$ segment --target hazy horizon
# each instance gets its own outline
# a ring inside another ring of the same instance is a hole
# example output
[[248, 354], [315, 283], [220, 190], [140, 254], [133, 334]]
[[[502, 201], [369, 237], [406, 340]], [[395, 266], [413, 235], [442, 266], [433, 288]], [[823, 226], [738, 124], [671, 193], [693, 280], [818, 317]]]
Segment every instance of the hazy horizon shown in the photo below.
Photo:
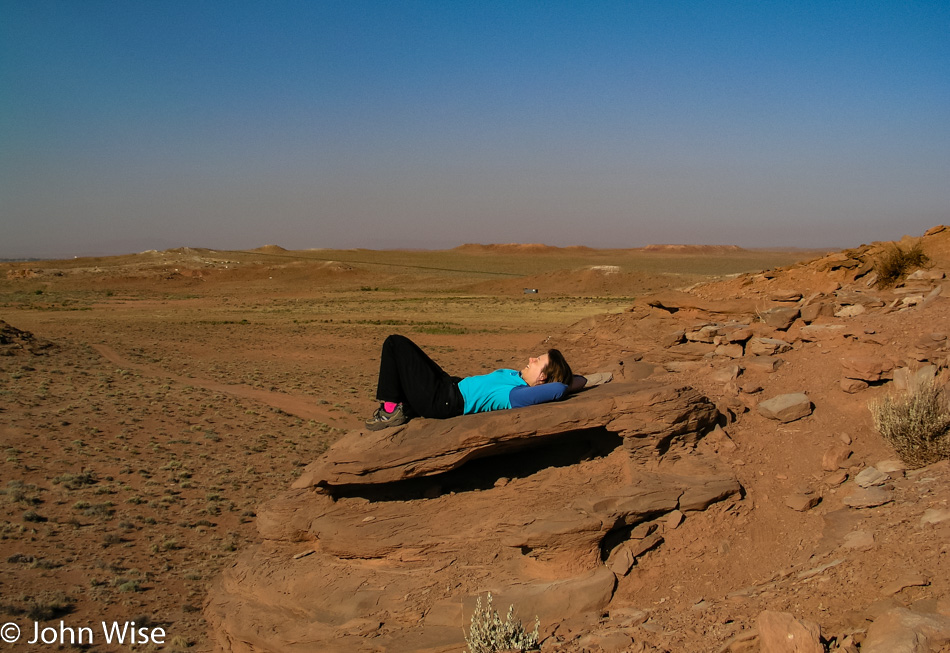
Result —
[[[182, 249], [194, 249], [218, 252], [246, 252], [265, 255], [269, 253], [257, 251], [262, 248], [274, 246], [280, 247], [290, 253], [306, 252], [363, 251], [377, 252], [390, 251], [421, 252], [440, 252], [468, 246], [482, 246], [486, 247], [501, 246], [535, 245], [563, 249], [575, 247], [587, 247], [594, 251], [627, 250], [639, 250], [651, 246], [692, 246], [697, 248], [706, 246], [719, 247], [733, 247], [732, 245], [720, 244], [649, 243], [642, 246], [626, 248], [622, 247], [597, 247], [570, 245], [550, 245], [546, 243], [465, 243], [443, 248], [369, 248], [365, 247], [327, 248], [318, 247], [295, 249], [286, 248], [275, 242], [250, 248], [231, 249], [193, 245], [180, 245], [159, 249], [149, 248], [138, 250], [118, 250], [106, 252], [93, 252], [68, 256], [20, 257], [0, 257], [0, 262], [66, 260], [76, 258], [98, 258], [114, 256], [125, 256]], [[816, 247], [775, 246], [771, 247], [740, 247], [738, 251], [814, 252], [835, 251], [857, 246], [855, 245]]]
[[120, 2], [113, 0], [28, 2], [0, 0], [0, 258], [68, 258], [190, 246], [234, 251], [274, 243], [286, 248], [448, 249], [466, 243], [538, 243], [627, 249], [662, 243], [774, 248], [832, 249], [915, 235], [950, 218], [950, 2], [818, 2], [458, 2]]

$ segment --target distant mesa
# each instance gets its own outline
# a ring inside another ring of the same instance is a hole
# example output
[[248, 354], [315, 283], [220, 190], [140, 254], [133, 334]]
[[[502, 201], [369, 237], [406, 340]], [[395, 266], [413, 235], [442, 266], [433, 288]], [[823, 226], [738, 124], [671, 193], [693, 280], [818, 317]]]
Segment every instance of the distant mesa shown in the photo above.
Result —
[[288, 250], [282, 247], [277, 245], [269, 244], [250, 250], [251, 251], [263, 253], [278, 253], [287, 252]]
[[743, 251], [743, 248], [735, 245], [696, 245], [674, 244], [651, 244], [642, 248], [642, 251], [651, 252], [692, 254], [697, 253], [715, 253], [736, 252]]
[[471, 253], [503, 253], [507, 254], [530, 253], [551, 253], [565, 251], [589, 251], [591, 248], [584, 246], [559, 247], [536, 243], [479, 244], [468, 243], [457, 247], [451, 251]]

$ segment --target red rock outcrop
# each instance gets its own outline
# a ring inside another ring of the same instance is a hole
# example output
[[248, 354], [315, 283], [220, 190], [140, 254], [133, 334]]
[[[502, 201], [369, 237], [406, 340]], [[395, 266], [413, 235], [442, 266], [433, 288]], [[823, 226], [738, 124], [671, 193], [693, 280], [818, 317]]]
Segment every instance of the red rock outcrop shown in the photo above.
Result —
[[735, 477], [685, 454], [716, 423], [717, 409], [700, 394], [688, 388], [643, 382], [613, 384], [589, 390], [558, 404], [447, 420], [414, 420], [405, 426], [376, 432], [353, 431], [307, 468], [288, 493], [264, 505], [258, 512], [258, 527], [265, 543], [248, 551], [217, 581], [207, 612], [222, 649], [233, 651], [455, 650], [464, 645], [462, 628], [476, 596], [490, 590], [499, 604], [516, 604], [525, 621], [537, 617], [549, 624], [604, 608], [613, 596], [617, 574], [604, 564], [614, 548], [633, 540], [639, 544], [628, 548], [629, 569], [643, 553], [663, 541], [656, 535], [646, 543], [632, 532], [675, 511], [698, 511], [742, 491]]

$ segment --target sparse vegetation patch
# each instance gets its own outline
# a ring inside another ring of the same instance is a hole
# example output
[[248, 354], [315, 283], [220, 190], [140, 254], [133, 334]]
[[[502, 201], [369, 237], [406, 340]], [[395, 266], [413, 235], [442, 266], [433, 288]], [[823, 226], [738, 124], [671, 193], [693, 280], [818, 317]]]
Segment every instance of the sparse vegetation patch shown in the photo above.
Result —
[[903, 461], [912, 466], [919, 467], [950, 457], [950, 399], [944, 387], [938, 385], [931, 379], [911, 387], [903, 396], [886, 395], [881, 401], [872, 402], [869, 406], [877, 429], [894, 448]]
[[513, 606], [509, 607], [506, 618], [503, 622], [493, 606], [492, 594], [488, 592], [485, 606], [482, 605], [481, 597], [477, 598], [475, 610], [472, 615], [469, 633], [466, 639], [470, 653], [495, 653], [501, 651], [518, 651], [522, 653], [538, 649], [539, 629], [540, 624], [537, 618], [533, 632], [527, 632], [520, 621], [513, 618]]
[[883, 288], [891, 287], [895, 285], [914, 269], [924, 267], [929, 263], [929, 259], [923, 251], [919, 242], [906, 249], [894, 244], [887, 249], [878, 259], [875, 264], [875, 270], [878, 275], [878, 285]]

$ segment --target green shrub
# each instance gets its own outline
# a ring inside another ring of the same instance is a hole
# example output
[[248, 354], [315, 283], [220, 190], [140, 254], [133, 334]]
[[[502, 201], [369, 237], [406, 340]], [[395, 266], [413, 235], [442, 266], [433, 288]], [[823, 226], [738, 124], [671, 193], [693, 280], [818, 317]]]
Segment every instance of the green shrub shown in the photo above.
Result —
[[929, 258], [923, 251], [920, 243], [918, 242], [906, 250], [895, 244], [885, 251], [877, 260], [874, 267], [878, 275], [877, 285], [885, 288], [895, 285], [913, 269], [923, 267], [929, 263]]
[[913, 467], [919, 467], [950, 457], [950, 400], [944, 387], [938, 385], [931, 379], [912, 386], [902, 397], [889, 395], [869, 405], [876, 428], [893, 447], [904, 462]]
[[527, 651], [538, 650], [538, 637], [539, 622], [536, 617], [534, 632], [529, 633], [524, 629], [520, 620], [513, 620], [513, 606], [510, 606], [505, 622], [502, 621], [492, 604], [492, 594], [488, 593], [485, 607], [482, 606], [481, 597], [477, 598], [475, 610], [472, 615], [469, 635], [466, 639], [470, 653], [492, 653], [513, 650], [523, 653]]

